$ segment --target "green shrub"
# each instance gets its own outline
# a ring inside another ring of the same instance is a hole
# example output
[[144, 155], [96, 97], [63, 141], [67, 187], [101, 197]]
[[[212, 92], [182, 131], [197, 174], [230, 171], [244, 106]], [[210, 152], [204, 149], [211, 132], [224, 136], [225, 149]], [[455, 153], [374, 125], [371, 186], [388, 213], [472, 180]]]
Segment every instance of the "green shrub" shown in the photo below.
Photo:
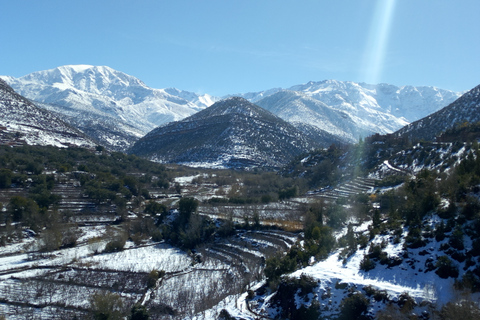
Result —
[[278, 290], [272, 298], [272, 303], [280, 307], [281, 309], [281, 317], [291, 319], [318, 319], [319, 313], [319, 304], [313, 302], [309, 307], [303, 306], [298, 307], [296, 301], [297, 296], [305, 300], [310, 293], [319, 285], [313, 278], [305, 275], [301, 275], [300, 278], [291, 278], [283, 279], [279, 285]]
[[8, 188], [11, 186], [12, 182], [13, 173], [8, 169], [0, 169], [0, 188]]
[[445, 279], [450, 277], [457, 278], [459, 274], [458, 268], [454, 265], [451, 259], [447, 256], [440, 256], [437, 260], [436, 264], [435, 265], [437, 269], [435, 272], [438, 276]]
[[366, 272], [367, 272], [370, 270], [374, 269], [376, 265], [374, 261], [370, 259], [368, 255], [365, 255], [361, 262], [360, 263], [360, 269]]
[[449, 302], [443, 306], [440, 313], [441, 319], [450, 320], [454, 320], [458, 319], [467, 320], [480, 319], [480, 309], [477, 303], [473, 301], [469, 300], [464, 300], [457, 302]]
[[94, 320], [119, 320], [124, 319], [125, 313], [124, 305], [121, 297], [117, 294], [109, 292], [97, 292], [90, 296], [90, 309]]
[[146, 307], [142, 305], [134, 305], [131, 310], [131, 314], [129, 318], [129, 320], [149, 320], [150, 318]]
[[398, 298], [398, 302], [397, 302], [402, 311], [406, 312], [407, 311], [411, 311], [416, 305], [416, 303], [414, 299], [406, 292], [403, 292]]
[[153, 270], [148, 274], [147, 279], [147, 286], [148, 288], [152, 288], [155, 287], [157, 281], [161, 278], [166, 274], [164, 270], [159, 271], [157, 270]]
[[108, 242], [104, 250], [105, 253], [109, 253], [118, 252], [123, 250], [126, 243], [126, 241], [124, 238], [120, 237], [117, 238]]
[[343, 299], [340, 305], [340, 311], [339, 320], [366, 320], [371, 318], [367, 314], [368, 309], [369, 305], [369, 301], [362, 293], [356, 292], [350, 296]]

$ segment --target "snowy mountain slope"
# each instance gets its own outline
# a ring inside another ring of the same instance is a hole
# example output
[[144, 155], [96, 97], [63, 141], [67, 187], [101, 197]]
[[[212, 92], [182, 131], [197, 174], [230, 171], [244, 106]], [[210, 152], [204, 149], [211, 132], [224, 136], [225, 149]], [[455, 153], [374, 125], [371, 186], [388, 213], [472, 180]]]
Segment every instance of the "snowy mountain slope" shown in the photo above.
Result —
[[141, 139], [131, 148], [130, 152], [142, 156], [146, 156], [158, 161], [185, 163], [192, 165], [222, 167], [253, 167], [257, 166], [276, 167], [283, 165], [297, 155], [317, 147], [317, 144], [304, 137], [304, 135], [294, 127], [271, 113], [241, 98], [236, 97], [223, 100], [200, 112], [183, 120], [167, 124], [154, 130]]
[[181, 97], [182, 98], [186, 100], [203, 109], [208, 107], [212, 105], [216, 102], [221, 100], [221, 98], [212, 96], [208, 94], [199, 95], [199, 94], [174, 88], [168, 88], [164, 89], [164, 91], [173, 96]]
[[421, 139], [430, 140], [434, 139], [437, 135], [446, 130], [454, 127], [465, 122], [472, 123], [480, 122], [480, 113], [478, 112], [480, 107], [480, 85], [479, 85], [466, 93], [452, 103], [440, 110], [426, 117], [412, 123], [394, 133], [395, 135], [413, 137], [417, 139]]
[[233, 97], [237, 96], [240, 97], [244, 98], [251, 102], [255, 103], [264, 98], [274, 94], [280, 91], [285, 90], [284, 88], [274, 88], [270, 89], [258, 92], [237, 93], [235, 94], [225, 96], [224, 98]]
[[[211, 105], [220, 99], [207, 94], [202, 95], [174, 88], [160, 89], [153, 89], [147, 86], [139, 79], [105, 66], [70, 65], [37, 72], [18, 78], [6, 76], [1, 77], [18, 92], [29, 99], [43, 104], [39, 106], [67, 116], [66, 121], [87, 133], [89, 128], [95, 128], [90, 134], [105, 145], [118, 150], [124, 150], [140, 137], [160, 125], [173, 121], [181, 120]], [[310, 134], [314, 131], [311, 126], [320, 128], [320, 134], [327, 133], [335, 136], [334, 140], [355, 142], [359, 137], [364, 137], [374, 133], [390, 133], [447, 105], [459, 97], [458, 93], [431, 87], [394, 86], [386, 84], [372, 85], [359, 83], [329, 80], [293, 86], [288, 89], [292, 96], [289, 99], [281, 95], [287, 95], [280, 87], [258, 92], [251, 92], [238, 95], [271, 111], [285, 120], [308, 129]], [[323, 138], [318, 138], [321, 143], [326, 144]]]
[[353, 107], [363, 110], [373, 109], [388, 113], [397, 118], [405, 118], [406, 121], [411, 122], [438, 110], [452, 102], [462, 94], [433, 87], [396, 86], [387, 84], [372, 85], [363, 83], [357, 83], [346, 81], [327, 80], [319, 82], [310, 82], [306, 84], [291, 87], [290, 90], [301, 91], [331, 106], [339, 109], [348, 110]]
[[[343, 81], [327, 80], [319, 82], [310, 82], [300, 85], [292, 86], [287, 90], [297, 92], [296, 100], [292, 97], [288, 104], [282, 108], [282, 102], [271, 97], [280, 94], [281, 89], [275, 89], [253, 93], [246, 93], [241, 96], [273, 112], [285, 120], [298, 119], [305, 123], [313, 124], [326, 116], [322, 114], [316, 116], [316, 107], [306, 111], [305, 107], [312, 106], [312, 99], [321, 102], [324, 106], [320, 111], [325, 112], [325, 107], [332, 109], [335, 114], [342, 113], [349, 119], [344, 128], [349, 139], [357, 139], [375, 133], [390, 133], [447, 105], [459, 97], [459, 93], [432, 87], [421, 87], [405, 86], [401, 87], [385, 84], [372, 85]], [[320, 127], [331, 133], [339, 128], [334, 125], [328, 128]], [[325, 119], [334, 124], [336, 120]], [[298, 107], [298, 113], [294, 112]], [[300, 98], [299, 93], [303, 94]]]
[[361, 128], [355, 125], [355, 121], [347, 112], [336, 110], [317, 100], [301, 92], [283, 90], [258, 101], [257, 104], [285, 120], [294, 123], [304, 123], [318, 128], [349, 142], [355, 142], [359, 136], [363, 136], [370, 131], [365, 128]]
[[[326, 259], [315, 264], [301, 269], [289, 275], [290, 279], [309, 278], [318, 283], [309, 299], [301, 297], [300, 290], [295, 300], [298, 308], [302, 306], [307, 307], [314, 305], [312, 301], [317, 301], [318, 311], [325, 319], [336, 319], [345, 305], [341, 303], [353, 294], [360, 295], [367, 298], [369, 306], [365, 313], [371, 316], [377, 315], [384, 311], [388, 305], [403, 306], [406, 301], [411, 301], [410, 312], [427, 316], [431, 315], [436, 312], [435, 308], [454, 301], [460, 293], [455, 288], [456, 279], [440, 277], [436, 272], [435, 261], [446, 256], [443, 247], [448, 243], [448, 239], [441, 241], [429, 241], [425, 247], [417, 248], [409, 248], [406, 242], [407, 233], [406, 229], [399, 242], [393, 241], [394, 236], [390, 234], [375, 236], [364, 249], [358, 248], [347, 260], [342, 257], [343, 248], [336, 251]], [[274, 319], [279, 306], [267, 296], [265, 305], [258, 305], [262, 308], [253, 310], [260, 314], [267, 314]], [[371, 258], [375, 261], [373, 268], [367, 271], [361, 269], [365, 257], [374, 256], [372, 249], [382, 251], [382, 259], [388, 259], [388, 263], [380, 262], [378, 258]], [[360, 235], [368, 232], [367, 223], [354, 228], [355, 232]], [[465, 269], [465, 263], [452, 262], [462, 274]], [[431, 222], [440, 224], [442, 219]], [[478, 293], [472, 296], [478, 298]]]
[[329, 148], [332, 144], [339, 145], [343, 145], [351, 142], [341, 136], [327, 132], [327, 131], [322, 129], [317, 126], [309, 124], [304, 122], [298, 121], [292, 121], [288, 123], [290, 123], [297, 129], [303, 133], [305, 137], [316, 142], [322, 148]]
[[77, 128], [106, 147], [113, 150], [124, 151], [140, 138], [144, 135], [144, 131], [125, 122], [117, 119], [112, 116], [98, 112], [94, 110], [87, 110], [80, 112], [74, 107], [61, 107], [61, 106], [35, 102], [36, 106], [49, 111], [55, 114], [73, 127]]
[[2, 137], [7, 143], [11, 139], [6, 136], [7, 133], [14, 134], [14, 140], [18, 138], [24, 141], [28, 144], [39, 145], [51, 145], [61, 147], [72, 145], [87, 147], [94, 147], [96, 144], [91, 140], [85, 137], [83, 133], [78, 130], [71, 127], [53, 114], [37, 107], [28, 100], [18, 94], [0, 78], [0, 114], [2, 114], [0, 121], [0, 126], [6, 127], [6, 132], [3, 132]]
[[132, 138], [137, 138], [158, 126], [168, 122], [182, 119], [196, 112], [213, 103], [215, 99], [208, 95], [199, 95], [174, 89], [154, 89], [150, 88], [137, 78], [104, 66], [72, 65], [43, 71], [35, 72], [20, 78], [3, 77], [17, 92], [32, 100], [56, 106], [51, 108], [60, 113], [83, 118], [82, 122], [98, 121], [99, 118], [118, 121], [131, 128], [127, 131], [135, 131]]

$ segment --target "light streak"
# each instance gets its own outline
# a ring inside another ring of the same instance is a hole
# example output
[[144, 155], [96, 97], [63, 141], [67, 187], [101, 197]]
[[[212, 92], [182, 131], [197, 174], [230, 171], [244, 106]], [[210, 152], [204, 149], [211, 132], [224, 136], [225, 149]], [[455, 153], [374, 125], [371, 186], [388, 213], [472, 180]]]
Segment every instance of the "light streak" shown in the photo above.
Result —
[[377, 84], [381, 78], [384, 67], [384, 63], [386, 54], [390, 31], [393, 19], [396, 2], [396, 0], [377, 0], [376, 7], [369, 34], [369, 39], [365, 48], [363, 68], [365, 74], [363, 77], [367, 83]]

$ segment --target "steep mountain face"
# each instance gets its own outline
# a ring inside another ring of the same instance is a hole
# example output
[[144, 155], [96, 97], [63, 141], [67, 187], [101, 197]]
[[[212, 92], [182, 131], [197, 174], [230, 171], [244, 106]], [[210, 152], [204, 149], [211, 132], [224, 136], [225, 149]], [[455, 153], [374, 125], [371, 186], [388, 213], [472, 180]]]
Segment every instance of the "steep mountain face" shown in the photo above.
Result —
[[41, 107], [66, 115], [71, 124], [83, 129], [89, 129], [95, 137], [105, 144], [116, 149], [124, 149], [140, 137], [161, 124], [185, 118], [190, 115], [213, 103], [214, 99], [208, 95], [202, 96], [187, 92], [174, 89], [154, 89], [150, 88], [137, 78], [107, 67], [82, 65], [71, 65], [33, 73], [20, 78], [3, 77], [17, 92], [32, 100], [42, 103]]
[[312, 82], [302, 85], [291, 87], [290, 90], [305, 92], [312, 97], [334, 107], [348, 111], [351, 107], [359, 109], [359, 113], [365, 112], [368, 113], [370, 109], [388, 113], [397, 118], [405, 118], [406, 121], [411, 122], [416, 120], [440, 109], [457, 99], [462, 94], [433, 87], [396, 86], [387, 84], [372, 85], [363, 83], [357, 83], [346, 81], [327, 80], [320, 82]]
[[356, 141], [359, 136], [363, 136], [368, 132], [367, 128], [361, 128], [356, 125], [350, 114], [340, 110], [333, 109], [322, 102], [311, 97], [301, 92], [283, 90], [258, 101], [257, 104], [281, 118], [294, 124], [296, 123], [309, 125], [317, 128], [337, 137], [341, 140], [352, 143]]
[[[299, 121], [313, 125], [334, 134], [339, 134], [350, 141], [376, 133], [390, 133], [447, 105], [459, 97], [459, 93], [432, 87], [419, 87], [407, 86], [399, 87], [387, 84], [371, 85], [359, 83], [329, 80], [320, 82], [315, 82], [289, 87], [290, 95], [278, 89], [253, 93], [247, 93], [242, 96], [288, 121]], [[340, 127], [336, 124], [339, 115], [343, 115], [345, 120]], [[321, 114], [330, 109], [327, 116]], [[320, 105], [312, 101], [320, 101]]]
[[78, 130], [73, 128], [53, 114], [37, 107], [27, 99], [18, 94], [4, 81], [0, 78], [0, 113], [2, 116], [0, 119], [0, 126], [3, 127], [0, 131], [0, 137], [3, 143], [10, 143], [23, 142], [33, 145], [51, 145], [60, 147], [73, 146], [92, 147], [96, 144], [90, 139], [86, 138], [84, 134]]
[[446, 107], [424, 118], [414, 122], [394, 133], [397, 136], [404, 136], [418, 139], [431, 140], [444, 131], [464, 122], [475, 123], [480, 121], [480, 85], [479, 85], [466, 93]]
[[233, 97], [218, 102], [194, 115], [183, 120], [167, 124], [154, 130], [141, 139], [131, 148], [130, 152], [142, 156], [146, 156], [157, 161], [183, 163], [207, 167], [239, 167], [244, 168], [260, 166], [265, 167], [280, 167], [296, 156], [319, 146], [290, 124], [277, 117], [271, 113], [253, 104], [242, 98]]

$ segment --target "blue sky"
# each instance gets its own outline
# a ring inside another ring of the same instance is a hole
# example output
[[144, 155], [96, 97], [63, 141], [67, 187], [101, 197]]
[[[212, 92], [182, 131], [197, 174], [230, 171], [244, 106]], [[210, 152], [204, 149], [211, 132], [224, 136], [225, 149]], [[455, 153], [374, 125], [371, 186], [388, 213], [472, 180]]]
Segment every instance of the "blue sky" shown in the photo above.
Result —
[[137, 0], [76, 0], [24, 0], [18, 1], [0, 0], [0, 74], [19, 77], [32, 72], [69, 64], [106, 65], [139, 78], [152, 88], [175, 87], [179, 89], [221, 96], [228, 94], [262, 90], [330, 79], [372, 83], [384, 82], [399, 85], [425, 85], [460, 91], [469, 90], [480, 83], [480, 0], [341, 0], [331, 1], [309, 0], [300, 1], [268, 0]]

